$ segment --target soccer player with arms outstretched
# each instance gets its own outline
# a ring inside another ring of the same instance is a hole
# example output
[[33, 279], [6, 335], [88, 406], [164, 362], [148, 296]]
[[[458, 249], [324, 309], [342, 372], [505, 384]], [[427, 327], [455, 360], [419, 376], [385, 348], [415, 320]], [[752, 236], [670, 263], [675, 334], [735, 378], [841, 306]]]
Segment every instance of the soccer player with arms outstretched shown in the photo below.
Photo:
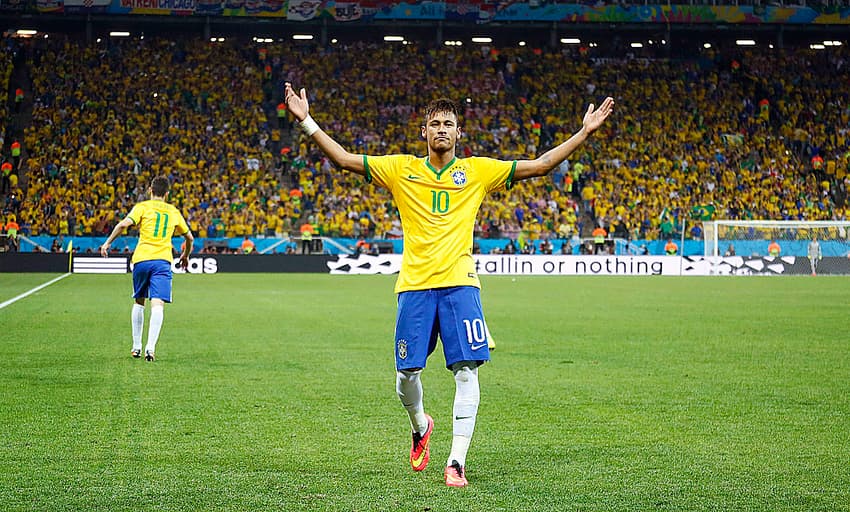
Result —
[[452, 446], [444, 473], [445, 483], [453, 487], [467, 486], [465, 462], [475, 424], [479, 400], [478, 368], [489, 359], [488, 338], [480, 300], [480, 285], [472, 256], [473, 234], [477, 213], [486, 195], [497, 190], [510, 188], [518, 181], [545, 175], [560, 164], [596, 130], [612, 112], [615, 101], [608, 96], [596, 110], [591, 103], [584, 116], [582, 128], [566, 141], [533, 160], [506, 161], [480, 157], [456, 158], [455, 145], [461, 134], [458, 106], [449, 99], [433, 100], [426, 108], [421, 134], [427, 143], [428, 153], [425, 157], [406, 155], [369, 156], [350, 153], [323, 131], [311, 117], [305, 88], [296, 93], [288, 82], [285, 87], [285, 99], [290, 112], [296, 116], [305, 132], [338, 167], [358, 174], [390, 191], [402, 217], [404, 245], [401, 270], [395, 287], [398, 303], [395, 335], [396, 383], [397, 393], [410, 417], [413, 433], [410, 463], [415, 472], [424, 470], [430, 458], [429, 442], [434, 426], [433, 419], [424, 412], [420, 375], [431, 352], [435, 349], [438, 333], [442, 342], [447, 368], [453, 372], [456, 384]]
[[135, 225], [139, 228], [139, 240], [132, 257], [133, 268], [134, 302], [131, 318], [133, 345], [130, 356], [137, 358], [141, 356], [145, 306], [145, 298], [150, 299], [151, 307], [147, 344], [145, 348], [145, 361], [155, 361], [155, 350], [163, 322], [164, 304], [172, 301], [172, 236], [184, 236], [185, 240], [178, 267], [187, 268], [194, 240], [192, 233], [179, 210], [165, 201], [170, 187], [167, 176], [158, 176], [153, 179], [149, 188], [151, 199], [137, 203], [126, 217], [118, 223], [100, 249], [101, 255], [107, 258], [111, 243], [129, 227]]

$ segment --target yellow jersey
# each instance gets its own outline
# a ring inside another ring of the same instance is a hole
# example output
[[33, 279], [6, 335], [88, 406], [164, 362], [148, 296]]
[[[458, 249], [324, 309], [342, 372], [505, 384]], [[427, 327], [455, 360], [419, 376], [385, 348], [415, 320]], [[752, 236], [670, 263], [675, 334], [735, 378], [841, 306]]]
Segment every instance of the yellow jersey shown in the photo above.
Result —
[[426, 158], [411, 155], [363, 156], [367, 182], [373, 182], [388, 189], [393, 196], [401, 216], [404, 238], [404, 247], [401, 270], [395, 288], [396, 292], [458, 286], [481, 287], [472, 257], [473, 237], [477, 214], [485, 196], [495, 190], [510, 188], [517, 161], [505, 161], [481, 157], [455, 158], [442, 169], [435, 169]]
[[127, 216], [139, 228], [139, 240], [132, 257], [132, 262], [136, 263], [141, 261], [158, 260], [173, 261], [171, 236], [178, 236], [187, 233], [189, 229], [183, 215], [172, 205], [160, 200], [148, 200], [136, 204]]

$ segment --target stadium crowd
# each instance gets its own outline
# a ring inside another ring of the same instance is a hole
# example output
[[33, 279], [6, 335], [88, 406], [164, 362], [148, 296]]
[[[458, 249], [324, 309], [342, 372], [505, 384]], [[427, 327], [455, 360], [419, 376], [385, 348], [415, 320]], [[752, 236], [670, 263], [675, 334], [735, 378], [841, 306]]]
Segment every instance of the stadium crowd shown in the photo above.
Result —
[[[357, 43], [319, 48], [312, 45], [239, 43], [145, 38], [87, 46], [62, 38], [49, 38], [28, 48], [32, 114], [23, 139], [26, 157], [15, 163], [19, 181], [3, 191], [4, 213], [29, 234], [103, 236], [145, 193], [151, 177], [164, 172], [174, 181], [171, 199], [186, 215], [191, 228], [201, 237], [283, 236], [298, 233], [305, 221], [327, 236], [389, 238], [400, 236], [400, 220], [388, 193], [336, 169], [304, 137], [279, 106], [283, 81], [308, 88], [318, 124], [353, 151], [373, 154], [426, 152], [419, 134], [422, 106], [439, 95], [455, 99], [464, 107], [459, 154], [511, 159], [532, 157], [564, 139], [579, 127], [586, 105], [611, 94], [619, 110], [598, 135], [548, 178], [523, 183], [483, 203], [477, 236], [498, 238], [567, 239], [601, 227], [615, 237], [652, 240], [670, 236], [683, 219], [845, 219], [850, 108], [846, 86], [850, 73], [845, 46], [819, 52], [810, 50], [708, 50], [694, 59], [596, 58], [590, 48], [566, 46], [557, 49], [483, 46], [443, 47]], [[687, 236], [700, 238], [699, 222]], [[0, 63], [7, 81], [11, 65]]]

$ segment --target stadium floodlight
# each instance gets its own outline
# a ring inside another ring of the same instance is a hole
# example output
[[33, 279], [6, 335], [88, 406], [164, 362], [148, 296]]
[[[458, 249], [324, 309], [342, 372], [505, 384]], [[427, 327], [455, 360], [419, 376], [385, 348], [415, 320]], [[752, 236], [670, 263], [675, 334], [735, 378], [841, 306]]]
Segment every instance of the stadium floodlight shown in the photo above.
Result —
[[580, 44], [581, 40], [578, 38], [561, 38], [560, 41], [563, 44]]
[[517, 44], [521, 47], [522, 47], [526, 46], [526, 42], [525, 41], [521, 41]]
[[385, 42], [403, 42], [405, 37], [401, 36], [388, 35], [383, 38]]
[[109, 33], [110, 37], [129, 37], [131, 33], [124, 31], [112, 31]]
[[643, 47], [643, 43], [637, 42], [633, 42], [629, 45], [633, 48], [641, 48]]
[[493, 41], [491, 37], [472, 37], [471, 41], [474, 43], [492, 43], [492, 40]]
[[740, 40], [736, 40], [736, 45], [741, 46], [755, 46], [756, 44], [757, 43], [753, 40], [749, 39], [738, 39]]
[[313, 40], [314, 36], [310, 34], [294, 34], [292, 37], [293, 40]]
[[712, 47], [711, 43], [707, 43], [707, 42], [703, 44], [703, 48], [708, 49], [710, 49]]
[[338, 39], [334, 38], [330, 40], [332, 44], [336, 44], [338, 43]]
[[20, 29], [16, 31], [16, 35], [21, 36], [33, 36], [37, 34], [37, 30], [25, 29]]
[[817, 50], [821, 50], [825, 49], [825, 45], [823, 44], [811, 44], [810, 47], [810, 49]]
[[831, 46], [838, 47], [842, 45], [841, 41], [826, 40], [821, 43], [825, 46]]

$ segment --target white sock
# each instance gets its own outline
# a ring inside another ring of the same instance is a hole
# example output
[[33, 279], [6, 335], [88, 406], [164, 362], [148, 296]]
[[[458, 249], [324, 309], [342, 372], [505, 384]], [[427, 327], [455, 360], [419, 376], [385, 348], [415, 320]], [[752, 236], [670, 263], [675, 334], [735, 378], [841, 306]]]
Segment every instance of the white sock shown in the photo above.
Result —
[[478, 368], [472, 369], [464, 367], [455, 372], [456, 391], [453, 411], [454, 415], [453, 426], [453, 437], [451, 451], [447, 462], [447, 466], [456, 460], [461, 466], [465, 466], [465, 459], [469, 448], [475, 425], [476, 417], [480, 399], [480, 395], [478, 375]]
[[133, 350], [141, 350], [142, 346], [142, 335], [143, 331], [145, 307], [134, 302], [131, 315], [132, 334], [133, 344]]
[[422, 370], [412, 371], [403, 370], [405, 371], [397, 371], [397, 378], [396, 387], [397, 393], [404, 407], [407, 411], [409, 415], [413, 431], [423, 434], [427, 431], [428, 426], [428, 422], [424, 412], [422, 387], [420, 376]]
[[149, 323], [148, 336], [147, 344], [145, 349], [146, 351], [155, 352], [155, 349], [163, 322], [163, 313], [164, 307], [161, 305], [152, 305]]

